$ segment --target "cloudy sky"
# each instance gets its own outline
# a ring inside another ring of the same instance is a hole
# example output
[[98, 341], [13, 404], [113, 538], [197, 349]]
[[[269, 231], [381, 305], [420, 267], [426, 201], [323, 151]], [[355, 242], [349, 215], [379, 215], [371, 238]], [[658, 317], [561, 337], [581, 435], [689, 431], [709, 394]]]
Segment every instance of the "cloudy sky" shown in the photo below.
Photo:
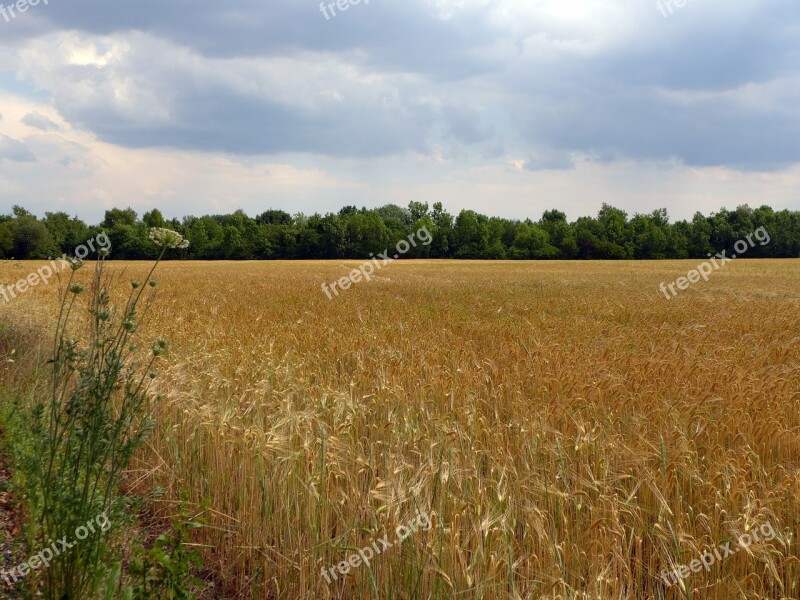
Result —
[[25, 11], [0, 14], [0, 212], [18, 203], [38, 214], [59, 209], [96, 222], [108, 207], [161, 208], [167, 217], [243, 210], [253, 215], [269, 208], [305, 213], [335, 211], [347, 204], [372, 207], [414, 200], [443, 203], [452, 213], [468, 207], [492, 215], [536, 219], [549, 207], [564, 210], [571, 219], [595, 213], [605, 201], [633, 213], [667, 207], [673, 219], [744, 204], [800, 209], [800, 1], [792, 0], [684, 0], [602, 0], [362, 0], [343, 0], [324, 10], [316, 0], [43, 0]]

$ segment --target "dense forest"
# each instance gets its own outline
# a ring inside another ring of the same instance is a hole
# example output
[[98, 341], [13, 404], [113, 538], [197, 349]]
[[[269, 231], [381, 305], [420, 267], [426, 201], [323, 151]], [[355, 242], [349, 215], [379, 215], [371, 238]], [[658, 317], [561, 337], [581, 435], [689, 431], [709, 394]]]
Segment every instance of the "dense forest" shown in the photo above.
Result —
[[140, 217], [131, 208], [107, 210], [101, 224], [89, 225], [62, 212], [47, 212], [42, 219], [15, 205], [11, 215], [0, 215], [0, 258], [40, 259], [73, 252], [77, 246], [104, 230], [112, 241], [112, 259], [153, 259], [158, 249], [148, 240], [148, 228], [165, 227], [176, 230], [190, 241], [190, 248], [175, 253], [176, 258], [213, 260], [284, 259], [362, 259], [395, 246], [398, 241], [425, 227], [433, 235], [430, 245], [417, 245], [405, 257], [412, 258], [511, 259], [637, 259], [706, 258], [709, 253], [724, 251], [762, 226], [767, 230], [771, 243], [753, 248], [746, 257], [800, 258], [800, 211], [775, 211], [766, 205], [754, 210], [745, 204], [732, 211], [724, 209], [707, 217], [698, 212], [691, 221], [670, 222], [665, 208], [629, 218], [626, 212], [604, 204], [596, 217], [582, 217], [570, 223], [562, 211], [547, 210], [538, 221], [490, 217], [465, 209], [455, 217], [443, 209], [442, 204], [411, 202], [407, 209], [391, 204], [378, 209], [345, 207], [336, 214], [292, 215], [280, 210], [269, 210], [253, 218], [239, 210], [231, 214], [165, 220], [157, 208]]

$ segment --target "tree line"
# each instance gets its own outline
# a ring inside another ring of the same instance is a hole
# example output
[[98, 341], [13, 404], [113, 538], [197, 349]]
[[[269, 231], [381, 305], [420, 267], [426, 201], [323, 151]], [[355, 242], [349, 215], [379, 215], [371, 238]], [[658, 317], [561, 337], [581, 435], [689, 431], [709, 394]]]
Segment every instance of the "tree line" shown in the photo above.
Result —
[[735, 243], [763, 226], [768, 232], [771, 242], [748, 251], [747, 258], [800, 258], [800, 211], [775, 211], [766, 205], [752, 210], [747, 204], [730, 211], [724, 208], [706, 217], [698, 211], [690, 221], [670, 222], [666, 208], [631, 217], [624, 211], [604, 203], [596, 217], [581, 217], [571, 223], [560, 210], [547, 210], [538, 221], [489, 217], [467, 209], [455, 216], [447, 212], [440, 203], [411, 202], [407, 208], [391, 204], [375, 209], [344, 207], [337, 213], [305, 215], [270, 209], [253, 218], [239, 210], [231, 214], [166, 220], [157, 208], [143, 214], [141, 219], [132, 208], [107, 210], [102, 222], [93, 226], [63, 212], [46, 212], [42, 219], [15, 205], [10, 215], [0, 215], [0, 259], [43, 259], [74, 252], [75, 248], [104, 230], [112, 242], [112, 258], [130, 260], [155, 259], [159, 249], [147, 238], [150, 227], [164, 227], [177, 231], [191, 242], [188, 249], [175, 252], [176, 258], [193, 260], [362, 259], [396, 246], [397, 242], [426, 227], [433, 239], [429, 245], [418, 245], [404, 256], [412, 258], [497, 259], [663, 259], [706, 258], [709, 254], [731, 249]]

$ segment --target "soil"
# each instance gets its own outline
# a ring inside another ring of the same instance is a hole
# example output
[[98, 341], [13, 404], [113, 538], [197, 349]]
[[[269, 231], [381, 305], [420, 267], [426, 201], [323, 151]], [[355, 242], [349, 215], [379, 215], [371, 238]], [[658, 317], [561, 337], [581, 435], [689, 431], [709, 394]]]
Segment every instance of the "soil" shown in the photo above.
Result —
[[[21, 525], [22, 521], [22, 515], [13, 494], [11, 485], [12, 471], [6, 456], [0, 453], [0, 571], [10, 570], [22, 561], [21, 557], [24, 547]], [[0, 579], [0, 600], [21, 598], [19, 591], [11, 587], [4, 580]], [[4, 433], [0, 428], [0, 439]]]

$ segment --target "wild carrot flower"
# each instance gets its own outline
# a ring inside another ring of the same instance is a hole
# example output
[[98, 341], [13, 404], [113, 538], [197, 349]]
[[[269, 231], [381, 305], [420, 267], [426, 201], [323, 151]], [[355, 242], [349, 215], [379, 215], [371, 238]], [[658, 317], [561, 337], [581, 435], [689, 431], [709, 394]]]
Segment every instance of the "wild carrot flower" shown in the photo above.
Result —
[[163, 228], [151, 228], [149, 234], [149, 238], [157, 245], [164, 248], [174, 248], [183, 249], [188, 248], [190, 242], [181, 235], [175, 231]]

